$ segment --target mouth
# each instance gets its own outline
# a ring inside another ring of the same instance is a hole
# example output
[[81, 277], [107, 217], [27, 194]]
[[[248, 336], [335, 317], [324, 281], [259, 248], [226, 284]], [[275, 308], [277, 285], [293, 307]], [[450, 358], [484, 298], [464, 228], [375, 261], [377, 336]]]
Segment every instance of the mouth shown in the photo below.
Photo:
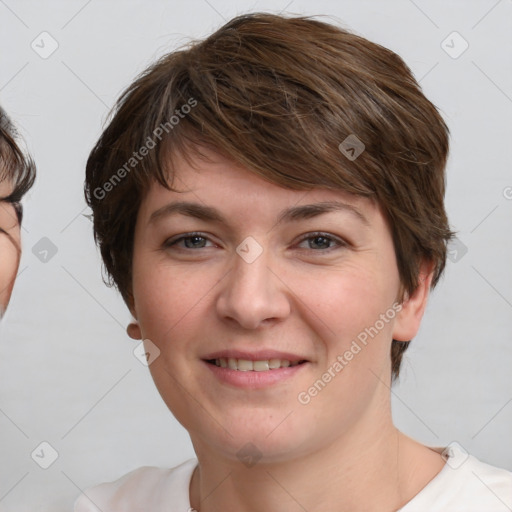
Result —
[[258, 350], [227, 349], [205, 354], [201, 359], [206, 368], [210, 370], [211, 374], [218, 382], [231, 388], [250, 390], [260, 390], [288, 382], [305, 372], [312, 362], [301, 355], [262, 347]]
[[220, 357], [213, 359], [205, 359], [205, 362], [214, 366], [242, 372], [257, 372], [274, 371], [283, 368], [293, 367], [307, 363], [307, 360], [293, 360], [276, 358], [256, 360], [228, 357]]

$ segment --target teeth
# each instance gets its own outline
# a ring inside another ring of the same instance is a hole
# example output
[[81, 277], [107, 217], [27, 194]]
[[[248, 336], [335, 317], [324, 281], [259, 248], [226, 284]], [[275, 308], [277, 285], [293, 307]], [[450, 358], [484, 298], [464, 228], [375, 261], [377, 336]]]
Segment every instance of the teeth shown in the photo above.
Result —
[[253, 364], [253, 370], [256, 371], [265, 371], [269, 370], [269, 361], [264, 361], [266, 360], [262, 361], [254, 361]]
[[249, 371], [254, 369], [253, 361], [249, 360], [238, 359], [238, 368], [236, 368], [240, 371]]
[[299, 361], [292, 362], [288, 360], [275, 359], [254, 361], [241, 359], [229, 358], [219, 358], [215, 360], [216, 366], [241, 371], [265, 371], [298, 365]]

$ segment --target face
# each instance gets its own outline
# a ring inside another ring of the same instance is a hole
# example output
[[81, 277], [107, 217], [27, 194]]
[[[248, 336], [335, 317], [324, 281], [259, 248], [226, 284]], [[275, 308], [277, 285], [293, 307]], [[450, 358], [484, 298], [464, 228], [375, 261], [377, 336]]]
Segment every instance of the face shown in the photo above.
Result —
[[393, 337], [408, 339], [418, 327], [421, 308], [397, 304], [400, 283], [390, 229], [380, 208], [370, 200], [327, 189], [293, 190], [274, 185], [221, 157], [210, 153], [211, 162], [196, 159], [192, 167], [180, 158], [172, 192], [154, 184], [140, 207], [135, 232], [133, 270], [134, 313], [149, 356], [150, 369], [158, 390], [171, 411], [189, 432], [197, 453], [212, 449], [218, 455], [235, 460], [237, 452], [250, 441], [268, 461], [284, 460], [327, 447], [360, 428], [380, 421], [388, 409], [390, 372], [390, 346]]
[[[0, 319], [4, 313], [10, 298], [19, 263], [20, 255], [20, 227], [17, 215], [13, 205], [5, 201], [0, 201]], [[6, 197], [12, 192], [12, 188], [10, 184], [4, 181], [0, 183], [0, 197]]]

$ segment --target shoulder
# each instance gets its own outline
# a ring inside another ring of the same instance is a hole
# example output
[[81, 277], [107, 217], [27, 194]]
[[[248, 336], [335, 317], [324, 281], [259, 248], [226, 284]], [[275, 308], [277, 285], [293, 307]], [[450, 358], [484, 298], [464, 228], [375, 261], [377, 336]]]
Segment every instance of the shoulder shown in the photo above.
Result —
[[510, 511], [512, 508], [512, 472], [485, 463], [470, 455], [466, 464], [459, 469], [464, 469], [464, 474], [466, 483], [465, 487], [470, 496], [474, 496], [476, 500], [480, 499], [484, 503], [484, 498], [486, 503], [490, 507], [489, 510], [503, 510]]
[[473, 456], [462, 450], [455, 448], [446, 459], [446, 464], [442, 470], [419, 494], [400, 510], [400, 512], [423, 512], [427, 510], [431, 512], [490, 512], [510, 512], [512, 508], [512, 472], [485, 463]]
[[74, 512], [140, 512], [158, 512], [169, 509], [170, 504], [178, 509], [186, 511], [189, 507], [189, 487], [191, 476], [197, 464], [197, 459], [190, 459], [176, 467], [168, 469], [153, 467], [141, 467], [125, 475], [116, 481], [105, 483], [89, 488], [80, 495], [75, 503]]

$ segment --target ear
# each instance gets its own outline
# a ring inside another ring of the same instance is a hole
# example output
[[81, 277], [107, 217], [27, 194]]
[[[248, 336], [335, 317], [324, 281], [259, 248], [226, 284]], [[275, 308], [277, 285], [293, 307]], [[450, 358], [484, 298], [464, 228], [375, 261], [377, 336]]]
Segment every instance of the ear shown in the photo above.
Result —
[[139, 324], [137, 320], [137, 315], [133, 302], [133, 300], [129, 306], [130, 312], [133, 318], [133, 321], [129, 323], [126, 329], [127, 333], [129, 337], [135, 340], [142, 340], [142, 333]]
[[396, 317], [393, 332], [393, 339], [405, 342], [412, 340], [417, 334], [428, 300], [433, 274], [434, 266], [432, 262], [424, 261], [421, 265], [417, 289], [410, 295], [406, 295], [402, 303], [402, 308]]
[[140, 327], [137, 321], [133, 321], [135, 322], [132, 322], [128, 325], [126, 330], [129, 337], [135, 340], [140, 340], [142, 339], [142, 335]]

